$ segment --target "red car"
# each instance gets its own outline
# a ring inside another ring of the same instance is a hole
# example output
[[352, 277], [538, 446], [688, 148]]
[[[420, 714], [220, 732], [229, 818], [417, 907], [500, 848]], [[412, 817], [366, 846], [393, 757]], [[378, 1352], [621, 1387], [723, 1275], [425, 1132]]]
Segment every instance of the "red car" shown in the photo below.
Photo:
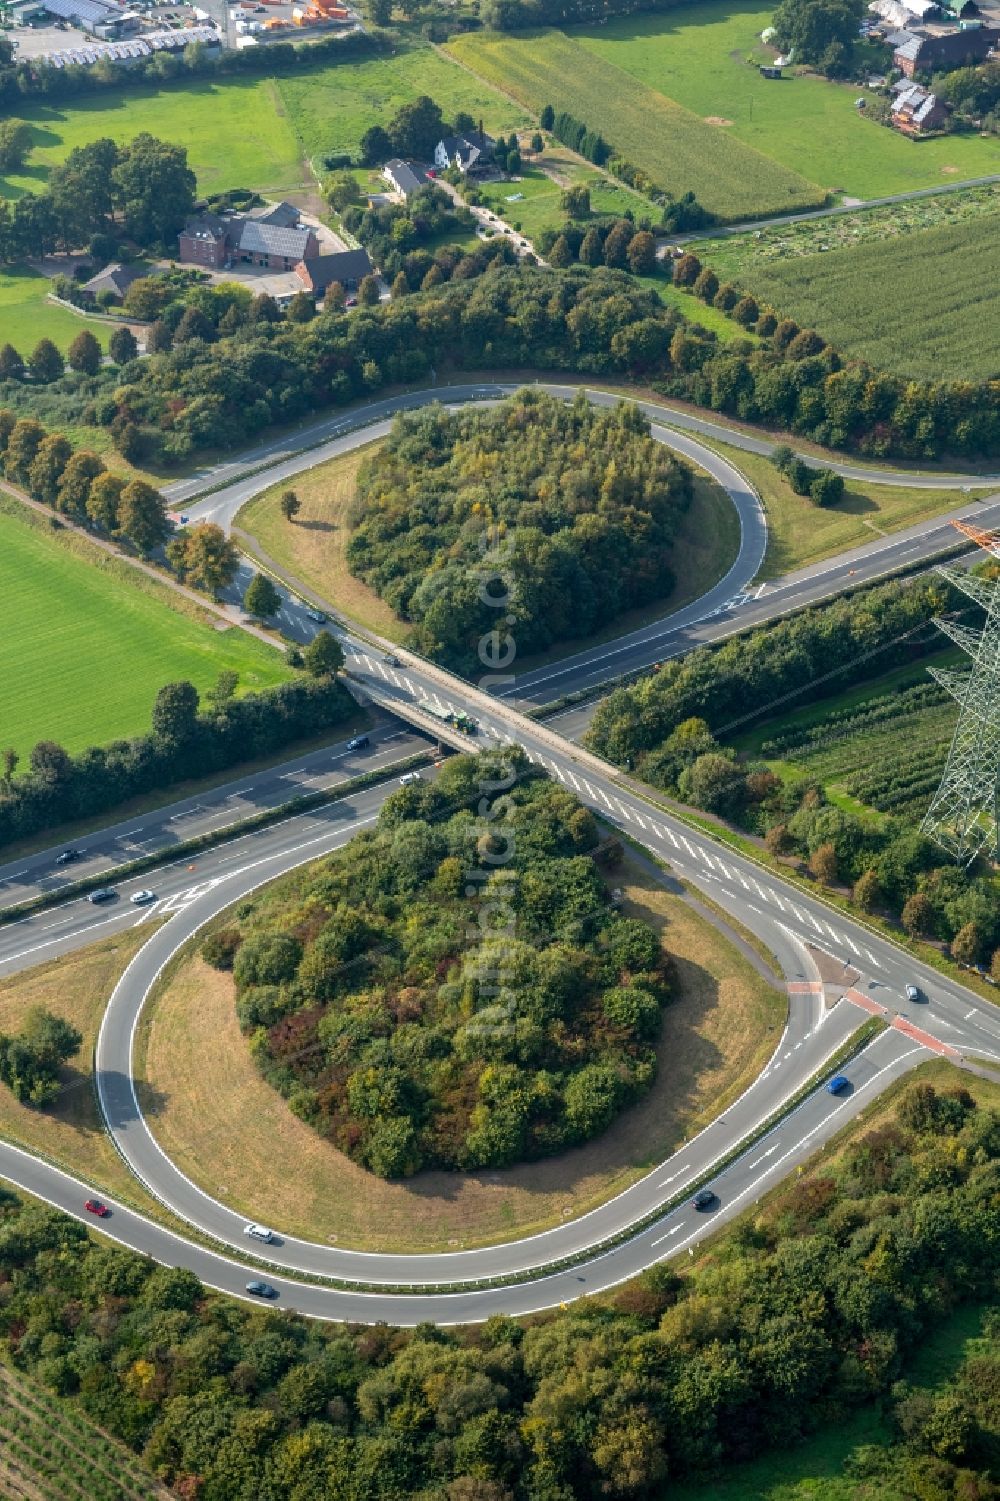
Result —
[[110, 1216], [110, 1209], [100, 1201], [95, 1199], [87, 1199], [84, 1206], [87, 1211], [102, 1218]]

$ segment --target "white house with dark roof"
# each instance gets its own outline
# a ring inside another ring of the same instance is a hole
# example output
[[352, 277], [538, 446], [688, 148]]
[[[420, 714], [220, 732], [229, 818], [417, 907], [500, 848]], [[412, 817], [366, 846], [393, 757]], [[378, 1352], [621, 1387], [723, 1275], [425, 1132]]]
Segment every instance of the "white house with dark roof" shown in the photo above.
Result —
[[463, 173], [479, 170], [492, 164], [495, 145], [495, 140], [483, 131], [479, 130], [443, 138], [436, 146], [434, 157], [435, 166], [442, 170], [451, 167], [456, 167]]
[[382, 170], [382, 175], [394, 191], [407, 200], [429, 183], [426, 173], [418, 163], [405, 161], [397, 158], [386, 163]]

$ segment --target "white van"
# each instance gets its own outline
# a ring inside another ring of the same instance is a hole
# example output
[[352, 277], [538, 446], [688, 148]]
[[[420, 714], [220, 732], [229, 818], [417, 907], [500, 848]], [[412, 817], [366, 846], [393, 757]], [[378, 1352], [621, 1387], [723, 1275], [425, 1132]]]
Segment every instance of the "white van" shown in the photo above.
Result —
[[422, 779], [416, 770], [403, 774], [399, 779], [400, 786], [405, 786], [421, 782]]
[[244, 1228], [244, 1234], [249, 1237], [264, 1242], [269, 1243], [273, 1241], [274, 1237], [272, 1230], [257, 1223], [249, 1223]]

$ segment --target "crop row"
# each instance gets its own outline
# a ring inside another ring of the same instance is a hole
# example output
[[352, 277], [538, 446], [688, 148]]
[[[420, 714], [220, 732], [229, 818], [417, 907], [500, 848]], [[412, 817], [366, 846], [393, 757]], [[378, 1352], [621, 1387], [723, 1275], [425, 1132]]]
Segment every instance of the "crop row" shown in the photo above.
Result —
[[[128, 1454], [54, 1403], [41, 1401], [25, 1387], [17, 1385], [15, 1403], [0, 1398], [0, 1453], [14, 1449], [20, 1456], [22, 1470], [26, 1464], [34, 1486], [57, 1498], [68, 1494], [69, 1487], [82, 1497], [96, 1497], [100, 1501], [150, 1501], [162, 1493], [152, 1480], [136, 1467]], [[55, 1488], [50, 1492], [44, 1484], [48, 1476], [54, 1476]]]
[[766, 757], [776, 757], [798, 750], [805, 752], [827, 750], [831, 744], [852, 736], [862, 730], [890, 723], [897, 724], [902, 717], [920, 712], [928, 707], [949, 702], [946, 691], [933, 682], [917, 685], [901, 693], [886, 693], [848, 708], [831, 712], [822, 721], [788, 729], [763, 743], [761, 753]]

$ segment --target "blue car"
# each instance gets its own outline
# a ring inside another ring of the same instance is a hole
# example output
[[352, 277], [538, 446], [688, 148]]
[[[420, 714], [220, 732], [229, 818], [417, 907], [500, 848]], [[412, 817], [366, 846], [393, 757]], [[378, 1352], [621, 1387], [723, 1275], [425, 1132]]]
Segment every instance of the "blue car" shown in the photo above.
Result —
[[831, 1079], [826, 1086], [827, 1091], [833, 1095], [838, 1095], [851, 1087], [849, 1079], [842, 1074], [838, 1074]]

